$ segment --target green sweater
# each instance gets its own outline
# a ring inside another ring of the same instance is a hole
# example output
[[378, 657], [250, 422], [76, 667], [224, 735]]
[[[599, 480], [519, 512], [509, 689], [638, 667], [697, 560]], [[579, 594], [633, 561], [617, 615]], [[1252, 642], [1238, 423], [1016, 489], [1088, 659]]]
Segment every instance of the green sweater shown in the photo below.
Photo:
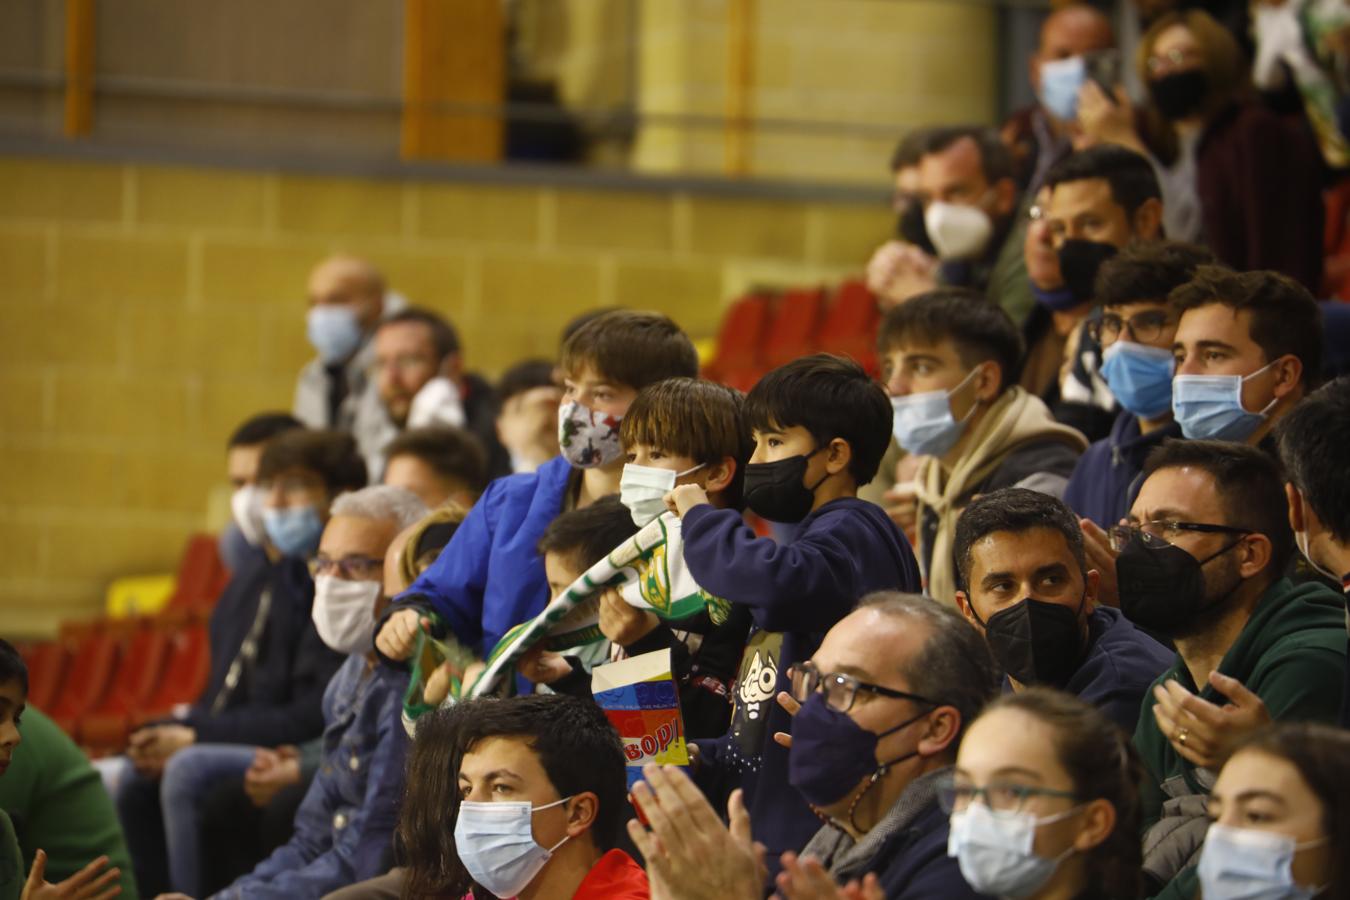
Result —
[[24, 712], [21, 728], [22, 740], [5, 775], [0, 776], [0, 806], [12, 820], [22, 852], [25, 875], [38, 849], [47, 853], [46, 881], [56, 883], [70, 877], [99, 856], [108, 855], [111, 867], [121, 868], [121, 900], [138, 898], [131, 862], [114, 807], [96, 770], [72, 740], [41, 712], [31, 707]]
[[0, 810], [0, 900], [19, 900], [26, 881], [26, 871], [23, 866], [23, 858], [12, 823], [7, 814]]
[[[1252, 616], [1218, 666], [1220, 672], [1238, 680], [1262, 699], [1274, 721], [1314, 720], [1337, 724], [1341, 707], [1346, 665], [1345, 604], [1340, 594], [1318, 583], [1295, 585], [1287, 579], [1279, 579], [1260, 599]], [[1159, 820], [1164, 802], [1184, 784], [1185, 793], [1206, 795], [1207, 791], [1196, 778], [1196, 767], [1177, 754], [1168, 739], [1159, 731], [1151, 709], [1155, 703], [1151, 689], [1146, 695], [1133, 741], [1148, 772], [1142, 790], [1144, 828], [1148, 828]], [[1207, 684], [1199, 691], [1179, 655], [1172, 668], [1162, 674], [1154, 685], [1172, 679], [1211, 702], [1222, 706], [1227, 700]], [[1159, 897], [1186, 896], [1176, 890], [1179, 882], [1195, 884], [1189, 873], [1184, 871]], [[1162, 787], [1170, 781], [1175, 786], [1169, 794]]]

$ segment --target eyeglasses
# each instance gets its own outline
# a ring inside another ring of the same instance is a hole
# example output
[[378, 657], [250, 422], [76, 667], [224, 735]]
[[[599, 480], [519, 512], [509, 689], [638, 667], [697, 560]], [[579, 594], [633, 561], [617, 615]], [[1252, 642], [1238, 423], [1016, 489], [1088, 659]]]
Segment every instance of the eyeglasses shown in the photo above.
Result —
[[309, 570], [314, 577], [336, 573], [344, 580], [374, 580], [382, 575], [384, 560], [360, 555], [350, 555], [336, 560], [321, 554], [309, 562]]
[[367, 369], [367, 376], [374, 377], [387, 368], [392, 368], [402, 373], [414, 372], [422, 368], [436, 365], [436, 360], [431, 356], [424, 354], [403, 354], [388, 358], [376, 359]]
[[1147, 343], [1157, 340], [1172, 322], [1171, 316], [1164, 310], [1145, 310], [1127, 318], [1111, 313], [1105, 313], [1098, 319], [1088, 322], [1088, 332], [1092, 339], [1100, 343], [1104, 340], [1114, 341], [1127, 332], [1135, 342]]
[[1187, 63], [1201, 60], [1202, 56], [1198, 50], [1190, 49], [1175, 48], [1164, 54], [1157, 54], [1149, 56], [1146, 64], [1150, 74], [1156, 74], [1177, 69]]
[[1029, 798], [1040, 796], [1073, 799], [1077, 796], [1074, 792], [1033, 786], [1005, 781], [994, 781], [983, 787], [978, 787], [949, 771], [937, 778], [937, 797], [942, 809], [949, 814], [962, 811], [978, 798], [994, 813], [1013, 814], [1020, 812]]
[[1159, 548], [1173, 543], [1185, 532], [1211, 533], [1245, 535], [1253, 533], [1252, 529], [1231, 526], [1170, 520], [1155, 520], [1134, 525], [1119, 525], [1111, 527], [1108, 531], [1108, 535], [1112, 549], [1118, 553], [1137, 536], [1146, 547]]
[[853, 704], [858, 692], [862, 691], [896, 699], [904, 699], [933, 706], [942, 705], [937, 702], [917, 695], [865, 682], [845, 674], [822, 674], [814, 663], [808, 661], [791, 667], [789, 671], [791, 694], [798, 703], [805, 703], [814, 692], [823, 692], [827, 707], [840, 712], [847, 712]]

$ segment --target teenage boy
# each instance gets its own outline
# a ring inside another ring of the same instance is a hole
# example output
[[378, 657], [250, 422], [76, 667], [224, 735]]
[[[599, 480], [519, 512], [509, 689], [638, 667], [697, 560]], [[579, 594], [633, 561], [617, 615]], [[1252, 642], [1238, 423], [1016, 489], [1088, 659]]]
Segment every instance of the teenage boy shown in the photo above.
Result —
[[854, 361], [824, 354], [798, 359], [767, 374], [746, 398], [745, 417], [756, 445], [745, 472], [744, 501], [751, 510], [772, 522], [797, 524], [790, 544], [758, 537], [735, 510], [715, 508], [703, 487], [694, 483], [676, 486], [669, 497], [683, 521], [684, 557], [694, 580], [707, 592], [749, 609], [753, 622], [736, 687], [731, 731], [717, 740], [698, 744], [700, 782], [715, 797], [741, 786], [755, 821], [756, 839], [764, 843], [775, 860], [781, 852], [803, 846], [820, 825], [803, 798], [788, 786], [787, 751], [772, 740], [773, 732], [789, 730], [789, 717], [772, 699], [788, 685], [787, 669], [814, 654], [826, 631], [852, 610], [862, 596], [877, 589], [917, 590], [919, 570], [906, 540], [882, 509], [856, 497], [857, 488], [873, 479], [889, 441], [890, 406], [882, 389]]
[[947, 288], [917, 297], [888, 313], [880, 326], [879, 345], [894, 413], [894, 437], [906, 452], [925, 456], [917, 472], [919, 558], [926, 576], [927, 594], [952, 606], [956, 589], [951, 551], [956, 522], [963, 508], [976, 496], [1013, 485], [1060, 496], [1086, 442], [1079, 432], [1055, 421], [1045, 403], [1016, 384], [1023, 343], [1009, 315], [969, 291]]
[[1161, 241], [1133, 245], [1102, 265], [1094, 290], [1103, 314], [1088, 323], [1089, 334], [1103, 349], [1101, 374], [1121, 408], [1107, 437], [1094, 441], [1080, 459], [1065, 490], [1064, 500], [1079, 516], [1107, 529], [1126, 516], [1148, 453], [1166, 438], [1181, 436], [1180, 427], [1173, 421], [1171, 403], [1173, 369], [1172, 345], [1177, 328], [1177, 317], [1168, 304], [1169, 293], [1193, 279], [1197, 267], [1213, 263], [1212, 253], [1206, 248], [1181, 242]]
[[400, 663], [412, 654], [416, 632], [432, 611], [441, 617], [456, 640], [480, 656], [487, 654], [510, 628], [538, 614], [551, 598], [537, 544], [547, 525], [563, 511], [589, 506], [601, 497], [618, 492], [624, 461], [619, 435], [620, 422], [641, 388], [666, 378], [697, 375], [697, 353], [688, 338], [673, 321], [663, 315], [615, 309], [592, 318], [569, 337], [563, 347], [564, 399], [558, 415], [562, 454], [534, 472], [509, 476], [492, 482], [436, 562], [386, 611], [376, 639], [376, 650], [389, 662]]

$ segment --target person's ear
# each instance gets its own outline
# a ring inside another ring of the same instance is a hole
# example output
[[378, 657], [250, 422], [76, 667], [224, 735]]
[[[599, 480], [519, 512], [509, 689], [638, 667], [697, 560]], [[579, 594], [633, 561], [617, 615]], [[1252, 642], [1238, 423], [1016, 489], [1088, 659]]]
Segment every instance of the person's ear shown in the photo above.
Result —
[[566, 833], [570, 837], [577, 837], [591, 828], [598, 816], [599, 806], [598, 796], [592, 792], [583, 792], [573, 796], [568, 804], [568, 816]]
[[972, 605], [968, 595], [965, 591], [957, 590], [954, 595], [959, 611], [968, 622], [983, 633], [984, 629], [976, 619], [974, 613]]
[[734, 479], [737, 467], [734, 457], [726, 456], [721, 461], [708, 466], [704, 490], [708, 494], [724, 491], [729, 487]]
[[1135, 212], [1133, 219], [1133, 227], [1134, 237], [1141, 240], [1153, 240], [1161, 238], [1163, 218], [1163, 205], [1161, 200], [1157, 198], [1149, 198]]
[[1292, 531], [1299, 532], [1307, 530], [1305, 519], [1303, 499], [1298, 489], [1290, 482], [1286, 482], [1284, 486], [1288, 510], [1288, 520]]
[[1085, 574], [1085, 587], [1084, 596], [1086, 613], [1090, 614], [1096, 608], [1099, 588], [1100, 584], [1100, 573], [1095, 569], [1089, 569]]
[[1269, 537], [1260, 533], [1253, 533], [1246, 536], [1241, 542], [1236, 551], [1238, 553], [1239, 573], [1243, 578], [1250, 578], [1259, 574], [1269, 566], [1273, 557], [1273, 546]]
[[1302, 361], [1296, 356], [1289, 354], [1277, 360], [1273, 367], [1277, 379], [1273, 389], [1274, 396], [1279, 400], [1291, 394], [1301, 386], [1303, 371]]
[[841, 473], [848, 469], [852, 459], [852, 452], [850, 444], [842, 438], [834, 438], [830, 442], [826, 456], [826, 470], [828, 474], [833, 475]]
[[980, 401], [986, 403], [992, 402], [1001, 392], [1003, 376], [1001, 365], [995, 361], [990, 360], [981, 364], [974, 379], [975, 398]]
[[961, 728], [961, 714], [955, 707], [943, 705], [934, 710], [926, 720], [926, 726], [916, 748], [919, 755], [925, 757], [935, 756], [949, 750], [955, 750]]
[[1081, 814], [1081, 824], [1075, 836], [1073, 846], [1079, 853], [1085, 853], [1104, 843], [1114, 831], [1117, 820], [1116, 810], [1111, 802], [1103, 798], [1098, 798], [1085, 805]]

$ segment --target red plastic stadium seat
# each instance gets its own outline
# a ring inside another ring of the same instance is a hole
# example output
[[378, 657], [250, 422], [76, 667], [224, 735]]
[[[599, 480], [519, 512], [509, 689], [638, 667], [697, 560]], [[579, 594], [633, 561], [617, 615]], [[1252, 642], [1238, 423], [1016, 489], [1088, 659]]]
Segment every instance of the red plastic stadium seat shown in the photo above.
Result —
[[209, 672], [209, 645], [206, 624], [194, 622], [169, 632], [164, 663], [161, 676], [155, 689], [143, 705], [132, 714], [131, 723], [133, 727], [144, 722], [169, 715], [177, 704], [195, 702], [205, 688]]
[[59, 641], [49, 641], [31, 646], [23, 656], [28, 667], [29, 681], [28, 703], [43, 710], [50, 709], [59, 693], [67, 664], [67, 654], [65, 645]]
[[776, 311], [765, 338], [762, 356], [766, 371], [777, 367], [814, 352], [818, 346], [818, 338], [825, 306], [825, 293], [821, 288], [786, 291], [779, 299]]
[[46, 710], [51, 719], [70, 735], [75, 736], [76, 725], [81, 716], [101, 702], [108, 689], [112, 675], [118, 660], [121, 640], [117, 630], [99, 624], [86, 626], [63, 626], [63, 642], [66, 646], [69, 659], [65, 678], [51, 705]]
[[755, 382], [764, 369], [761, 351], [772, 313], [773, 299], [769, 294], [755, 293], [741, 298], [732, 303], [725, 313], [720, 327], [713, 359], [705, 367], [704, 377], [745, 390]]
[[202, 533], [191, 536], [180, 563], [174, 592], [167, 604], [167, 608], [186, 609], [203, 612], [209, 611], [214, 605], [230, 576], [218, 554], [217, 539], [214, 535]]
[[822, 351], [850, 357], [858, 361], [873, 375], [877, 374], [875, 345], [880, 315], [875, 300], [862, 281], [848, 281], [839, 286], [820, 329], [820, 347]]
[[145, 620], [135, 626], [106, 694], [101, 702], [82, 716], [77, 729], [81, 743], [88, 747], [118, 749], [124, 746], [132, 718], [147, 702], [160, 683], [171, 639], [170, 632], [151, 620]]

